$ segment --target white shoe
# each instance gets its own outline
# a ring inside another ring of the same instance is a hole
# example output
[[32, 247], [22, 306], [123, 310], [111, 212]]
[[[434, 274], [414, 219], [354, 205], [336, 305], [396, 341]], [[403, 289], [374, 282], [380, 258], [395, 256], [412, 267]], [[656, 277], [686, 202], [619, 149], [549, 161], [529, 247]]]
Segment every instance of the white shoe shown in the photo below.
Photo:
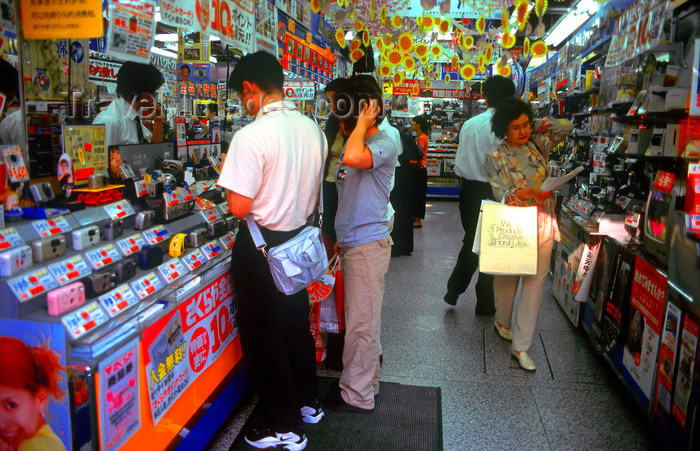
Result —
[[528, 371], [536, 371], [536, 366], [534, 362], [526, 351], [512, 351], [512, 357], [516, 359], [519, 363], [520, 367]]
[[497, 322], [499, 321], [494, 321], [494, 326], [499, 335], [506, 340], [511, 341], [512, 341], [513, 337], [512, 329], [508, 329], [502, 326]]

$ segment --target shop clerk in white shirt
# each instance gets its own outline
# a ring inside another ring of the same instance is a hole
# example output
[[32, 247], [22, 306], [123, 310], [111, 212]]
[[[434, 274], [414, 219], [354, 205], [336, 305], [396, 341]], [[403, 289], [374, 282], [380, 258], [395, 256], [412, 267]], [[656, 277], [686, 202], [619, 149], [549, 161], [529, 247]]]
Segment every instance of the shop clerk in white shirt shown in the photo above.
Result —
[[[234, 134], [218, 183], [228, 190], [227, 199], [232, 213], [241, 220], [250, 214], [258, 225], [268, 248], [278, 245], [295, 236], [305, 225], [315, 206], [327, 152], [327, 142], [317, 124], [296, 110], [295, 103], [284, 101], [282, 92], [284, 79], [281, 65], [273, 55], [260, 51], [243, 57], [232, 72], [228, 85], [237, 92], [242, 104], [256, 120]], [[310, 333], [308, 296], [306, 290], [287, 296], [276, 288], [266, 261], [261, 251], [257, 249], [246, 224], [241, 227], [232, 250], [231, 276], [237, 296], [237, 318], [243, 356], [252, 385], [258, 396], [265, 417], [244, 438], [250, 445], [260, 448], [279, 446], [289, 450], [305, 449], [307, 442], [302, 423], [316, 423], [323, 418], [316, 375], [314, 341]]]
[[[164, 84], [164, 77], [156, 67], [150, 64], [127, 62], [121, 66], [117, 76], [117, 98], [105, 109], [95, 117], [92, 124], [105, 124], [107, 146], [150, 142], [162, 142], [163, 135], [162, 130], [164, 118], [160, 106], [155, 103], [155, 92]], [[153, 133], [140, 121], [144, 119], [154, 119], [154, 128]]]

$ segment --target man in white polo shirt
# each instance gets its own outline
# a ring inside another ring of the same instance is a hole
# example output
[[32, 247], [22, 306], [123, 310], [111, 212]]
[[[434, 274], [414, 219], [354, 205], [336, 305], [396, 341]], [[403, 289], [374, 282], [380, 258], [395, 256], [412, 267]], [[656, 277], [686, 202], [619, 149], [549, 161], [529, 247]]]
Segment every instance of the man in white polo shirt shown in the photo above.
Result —
[[[229, 87], [236, 90], [246, 109], [256, 120], [239, 131], [233, 137], [218, 183], [228, 190], [227, 199], [232, 213], [241, 220], [250, 213], [259, 227], [268, 247], [279, 245], [298, 234], [315, 208], [327, 147], [326, 140], [317, 124], [296, 110], [295, 103], [283, 101], [283, 72], [280, 64], [272, 54], [260, 51], [241, 58], [228, 80]], [[287, 297], [276, 288], [265, 258], [253, 242], [248, 227], [244, 225], [240, 230], [233, 248], [231, 274], [237, 297], [237, 318], [244, 360], [253, 387], [257, 393], [265, 420], [244, 437], [247, 442], [256, 448], [281, 447], [291, 450], [303, 450], [308, 442], [301, 422], [316, 423], [324, 416], [319, 402], [315, 362], [315, 347], [309, 325], [309, 305], [306, 290]]]

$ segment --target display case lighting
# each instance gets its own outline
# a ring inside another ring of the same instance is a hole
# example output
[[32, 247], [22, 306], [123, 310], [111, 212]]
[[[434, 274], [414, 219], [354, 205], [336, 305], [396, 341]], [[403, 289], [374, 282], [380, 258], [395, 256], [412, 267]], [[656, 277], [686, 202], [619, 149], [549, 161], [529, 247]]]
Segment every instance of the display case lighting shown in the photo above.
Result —
[[177, 58], [177, 54], [172, 52], [167, 51], [163, 49], [156, 47], [152, 47], [151, 50], [152, 53], [155, 53], [159, 55], [170, 57]]
[[576, 5], [576, 7], [571, 9], [555, 26], [545, 37], [545, 43], [551, 47], [557, 47], [563, 41], [573, 34], [576, 30], [593, 16], [598, 11], [599, 5], [595, 0], [580, 0]]
[[165, 42], [177, 42], [178, 38], [178, 37], [177, 33], [168, 33], [164, 34], [157, 34], [155, 35], [155, 39], [156, 41]]

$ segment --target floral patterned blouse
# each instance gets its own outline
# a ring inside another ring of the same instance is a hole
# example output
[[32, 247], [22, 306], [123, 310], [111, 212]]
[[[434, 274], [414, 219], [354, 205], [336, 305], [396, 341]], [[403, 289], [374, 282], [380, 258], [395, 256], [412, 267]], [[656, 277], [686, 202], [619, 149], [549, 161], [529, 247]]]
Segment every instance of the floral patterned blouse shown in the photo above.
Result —
[[[531, 139], [526, 145], [514, 147], [509, 145], [506, 140], [485, 156], [484, 163], [485, 170], [495, 198], [500, 201], [508, 191], [510, 195], [507, 201], [510, 205], [525, 206], [538, 206], [538, 210], [546, 216], [554, 219], [555, 201], [554, 196], [550, 196], [543, 204], [537, 204], [534, 197], [523, 201], [516, 198], [511, 194], [519, 188], [539, 187], [549, 175], [549, 171], [547, 162], [549, 151], [565, 140], [574, 128], [573, 122], [548, 118], [533, 120]], [[558, 229], [555, 225], [555, 234], [558, 239]]]

